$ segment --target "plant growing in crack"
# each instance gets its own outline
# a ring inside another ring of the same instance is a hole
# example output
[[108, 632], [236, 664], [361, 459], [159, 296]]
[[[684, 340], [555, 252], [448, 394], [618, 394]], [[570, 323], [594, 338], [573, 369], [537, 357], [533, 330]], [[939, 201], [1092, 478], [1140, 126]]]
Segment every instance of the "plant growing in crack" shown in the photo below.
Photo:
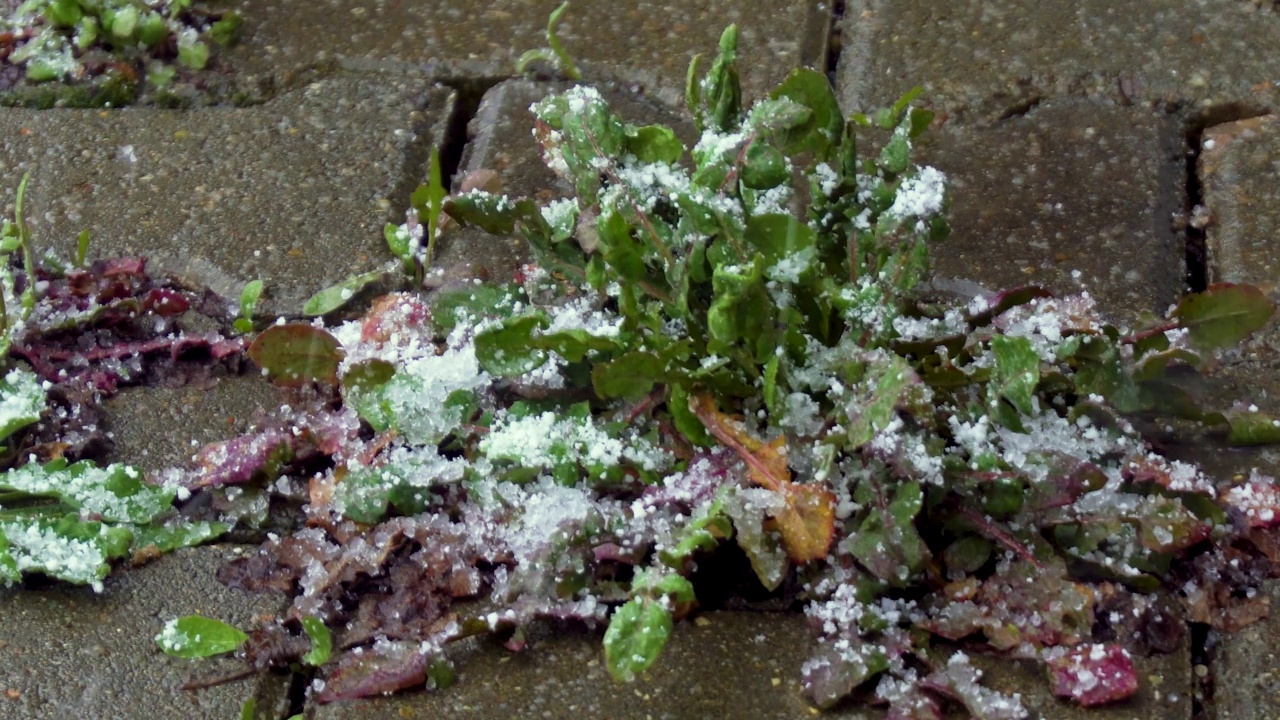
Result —
[[[199, 470], [181, 480], [188, 490], [290, 481], [307, 485], [307, 529], [226, 566], [219, 577], [235, 587], [293, 592], [289, 613], [234, 644], [249, 669], [285, 665], [321, 648], [318, 619], [331, 630], [334, 652], [314, 697], [323, 702], [451, 681], [448, 643], [486, 632], [521, 650], [535, 620], [603, 627], [606, 665], [614, 677], [629, 681], [656, 662], [677, 621], [697, 610], [702, 568], [732, 543], [748, 557], [758, 590], [804, 607], [819, 640], [803, 672], [807, 696], [825, 708], [855, 693], [901, 717], [940, 717], [949, 702], [983, 718], [1022, 717], [1020, 701], [982, 687], [968, 652], [975, 649], [1042, 662], [1055, 693], [1088, 707], [1128, 697], [1138, 688], [1131, 654], [1177, 646], [1157, 590], [1170, 590], [1190, 617], [1229, 629], [1258, 616], [1259, 606], [1245, 590], [1261, 582], [1270, 565], [1241, 559], [1274, 554], [1280, 492], [1267, 476], [1221, 482], [1155, 452], [1130, 420], [1139, 414], [1191, 417], [1234, 445], [1280, 441], [1280, 423], [1250, 407], [1206, 411], [1175, 381], [1181, 369], [1200, 369], [1269, 320], [1275, 308], [1255, 287], [1216, 284], [1132, 333], [1109, 325], [1088, 295], [1057, 297], [1036, 286], [950, 300], [929, 286], [929, 246], [947, 236], [945, 176], [911, 161], [912, 145], [933, 120], [909, 95], [883, 111], [844, 117], [823, 75], [797, 69], [770, 95], [745, 108], [737, 82], [735, 29], [730, 26], [706, 75], [691, 67], [686, 97], [700, 138], [690, 152], [670, 127], [627, 124], [592, 87], [575, 87], [534, 104], [535, 133], [547, 164], [573, 186], [573, 197], [544, 204], [474, 188], [441, 201], [451, 220], [501, 235], [522, 234], [535, 259], [512, 284], [466, 284], [427, 298], [404, 292], [379, 298], [362, 319], [332, 327], [286, 323], [259, 334], [249, 353], [270, 376], [299, 392], [277, 425], [206, 448]], [[167, 629], [158, 639], [165, 651], [212, 655], [227, 650]], [[856, 139], [871, 132], [886, 136], [877, 154], [861, 159]]]

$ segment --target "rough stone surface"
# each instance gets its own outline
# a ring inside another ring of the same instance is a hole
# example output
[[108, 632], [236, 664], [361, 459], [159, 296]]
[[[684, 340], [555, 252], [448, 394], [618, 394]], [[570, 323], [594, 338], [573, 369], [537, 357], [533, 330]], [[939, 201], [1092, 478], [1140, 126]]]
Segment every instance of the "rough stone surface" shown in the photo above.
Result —
[[[246, 38], [228, 54], [228, 61], [239, 74], [278, 77], [283, 84], [302, 69], [333, 61], [356, 67], [425, 67], [435, 75], [464, 80], [510, 77], [522, 52], [546, 46], [547, 18], [561, 0], [477, 4], [468, 0], [445, 0], [434, 2], [385, 2], [381, 0], [245, 0], [239, 8], [245, 18]], [[827, 2], [815, 0], [781, 3], [768, 0], [645, 0], [624, 3], [576, 2], [562, 18], [557, 35], [589, 79], [615, 79], [644, 85], [648, 91], [673, 104], [681, 101], [687, 67], [694, 54], [714, 55], [721, 31], [729, 24], [738, 23], [740, 55], [745, 95], [754, 98], [774, 88], [794, 66], [822, 66], [826, 53], [826, 30], [831, 18]]]
[[[545, 166], [531, 132], [535, 120], [528, 107], [548, 94], [571, 87], [569, 83], [538, 83], [525, 80], [511, 80], [500, 83], [487, 92], [468, 129], [469, 142], [463, 155], [460, 175], [482, 169], [497, 170], [502, 180], [504, 192], [513, 196], [532, 196], [544, 201], [571, 195], [572, 187]], [[518, 236], [507, 238], [495, 237], [476, 229], [469, 228], [442, 238], [439, 266], [456, 267], [469, 264], [484, 266], [494, 280], [507, 280], [519, 264], [528, 260], [526, 243]], [[624, 87], [614, 85], [602, 88], [602, 93], [616, 113], [626, 121], [639, 125], [661, 123], [673, 127], [688, 148], [697, 141], [693, 124], [682, 116]]]
[[[1219, 720], [1251, 720], [1255, 718], [1273, 718], [1280, 703], [1280, 657], [1276, 656], [1280, 644], [1280, 621], [1269, 619], [1234, 633], [1213, 638], [1216, 645], [1212, 665], [1213, 696], [1209, 706], [1209, 717]], [[1280, 607], [1280, 582], [1271, 581], [1266, 588], [1273, 609]]]
[[244, 594], [224, 588], [213, 578], [217, 567], [231, 556], [231, 548], [216, 546], [182, 550], [142, 567], [119, 569], [106, 580], [104, 593], [98, 594], [87, 588], [58, 585], [37, 589], [0, 589], [0, 708], [0, 717], [28, 720], [57, 720], [159, 718], [226, 719], [239, 717], [240, 707], [249, 697], [257, 697], [258, 719], [281, 718], [287, 709], [287, 677], [264, 675], [195, 692], [178, 689], [195, 674], [205, 678], [233, 672], [240, 666], [233, 660], [190, 660], [165, 656], [152, 640], [166, 620], [196, 612], [248, 628], [282, 609], [278, 596]]
[[278, 390], [257, 372], [241, 376], [222, 377], [204, 387], [156, 388], [129, 388], [105, 402], [108, 429], [115, 444], [113, 459], [150, 471], [189, 465], [191, 456], [205, 444], [228, 438], [245, 431], [258, 414], [270, 411], [278, 404]]
[[1128, 322], [1144, 311], [1162, 311], [1183, 292], [1183, 249], [1171, 226], [1172, 211], [1181, 205], [1181, 167], [1175, 127], [1166, 119], [1144, 111], [1079, 101], [1048, 104], [991, 127], [946, 126], [925, 140], [916, 161], [938, 167], [948, 175], [953, 235], [932, 252], [937, 272], [977, 281], [991, 289], [1037, 284], [1059, 293], [1090, 291], [1107, 317]]
[[1044, 3], [1037, 0], [962, 0], [940, 3], [887, 0], [849, 0], [842, 22], [843, 47], [837, 81], [847, 109], [873, 107], [888, 103], [916, 84], [924, 86], [928, 103], [955, 116], [989, 120], [1014, 113], [1045, 98], [1067, 94], [1101, 96], [1123, 104], [1206, 107], [1236, 104], [1251, 107], [1273, 107], [1280, 93], [1280, 56], [1262, 49], [1272, 46], [1280, 28], [1280, 13], [1239, 0], [1211, 0], [1172, 4], [1155, 0], [1140, 0], [1118, 4], [1105, 0], [1086, 0], [1068, 3]]
[[[490, 642], [475, 643], [454, 657], [460, 674], [456, 686], [437, 693], [418, 693], [311, 708], [308, 720], [362, 720], [387, 717], [440, 717], [503, 720], [509, 717], [646, 719], [721, 718], [735, 717], [786, 720], [817, 717], [818, 711], [805, 701], [800, 685], [800, 667], [810, 650], [812, 637], [801, 616], [756, 613], [712, 612], [693, 622], [678, 625], [660, 661], [632, 685], [617, 684], [605, 673], [599, 637], [582, 633], [545, 633], [526, 653], [515, 655]], [[1007, 693], [1019, 693], [1032, 716], [1049, 720], [1126, 720], [1133, 718], [1190, 718], [1191, 694], [1178, 688], [1189, 687], [1190, 659], [1185, 645], [1173, 654], [1134, 659], [1142, 683], [1137, 697], [1102, 709], [1084, 710], [1052, 697], [1042, 670], [1032, 664], [971, 655], [989, 686]], [[883, 711], [847, 703], [820, 716], [839, 720], [883, 717]]]
[[[381, 237], [382, 225], [408, 206], [408, 195], [427, 173], [420, 161], [431, 144], [440, 142], [452, 95], [415, 76], [338, 75], [322, 79], [258, 107], [181, 112], [145, 109], [34, 111], [8, 109], [0, 113], [0, 171], [8, 178], [30, 170], [28, 213], [39, 252], [49, 248], [69, 258], [81, 229], [91, 230], [93, 256], [145, 255], [156, 265], [234, 299], [248, 280], [264, 277], [268, 286], [260, 308], [270, 314], [298, 312], [305, 297], [353, 272], [371, 270], [391, 257]], [[0, 195], [9, 204], [16, 186], [6, 183]]]

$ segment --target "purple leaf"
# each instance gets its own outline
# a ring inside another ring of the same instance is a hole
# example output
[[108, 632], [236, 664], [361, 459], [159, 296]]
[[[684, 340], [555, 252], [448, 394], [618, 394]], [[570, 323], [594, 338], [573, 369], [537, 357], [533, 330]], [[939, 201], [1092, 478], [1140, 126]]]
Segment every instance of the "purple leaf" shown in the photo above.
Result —
[[1070, 699], [1082, 706], [1089, 707], [1125, 699], [1132, 696], [1138, 689], [1138, 680], [1129, 653], [1119, 646], [1110, 644], [1091, 644], [1072, 648], [1046, 661], [1053, 695]]
[[248, 483], [257, 480], [270, 480], [278, 476], [281, 466], [293, 458], [294, 450], [292, 435], [279, 430], [269, 430], [264, 432], [242, 435], [235, 438], [206, 445], [198, 454], [196, 460], [200, 468], [197, 475], [183, 484], [188, 488], [211, 487]]

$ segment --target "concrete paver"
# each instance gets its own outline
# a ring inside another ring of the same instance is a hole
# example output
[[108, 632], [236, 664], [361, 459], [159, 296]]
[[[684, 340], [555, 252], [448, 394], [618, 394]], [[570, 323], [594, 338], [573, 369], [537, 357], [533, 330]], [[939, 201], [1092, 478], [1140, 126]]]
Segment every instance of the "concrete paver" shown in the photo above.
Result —
[[1174, 209], [1181, 206], [1182, 160], [1177, 151], [1177, 131], [1169, 120], [1145, 111], [1090, 102], [1070, 100], [1050, 103], [991, 127], [944, 126], [941, 131], [925, 137], [916, 161], [936, 166], [948, 175], [953, 235], [933, 250], [934, 266], [940, 274], [972, 279], [992, 289], [1036, 283], [1060, 294], [1087, 290], [1097, 299], [1104, 316], [1127, 323], [1144, 310], [1161, 312], [1183, 292], [1183, 250], [1169, 223]]
[[16, 181], [0, 190], [4, 202], [11, 203], [20, 171], [31, 171], [28, 212], [39, 252], [50, 248], [69, 258], [81, 229], [92, 232], [92, 256], [144, 255], [157, 268], [177, 273], [226, 297], [237, 298], [244, 282], [263, 277], [268, 285], [260, 309], [269, 314], [298, 313], [305, 297], [351, 273], [373, 269], [390, 257], [382, 237], [382, 225], [408, 206], [408, 195], [427, 174], [420, 161], [432, 143], [440, 143], [453, 100], [450, 91], [434, 87], [422, 77], [337, 74], [250, 109], [219, 108], [188, 112], [147, 109], [35, 111], [5, 109], [0, 115], [0, 172]]
[[240, 666], [234, 661], [190, 660], [165, 656], [152, 640], [168, 619], [198, 612], [248, 629], [284, 608], [280, 596], [249, 595], [223, 587], [214, 577], [217, 567], [233, 553], [229, 547], [212, 546], [181, 550], [139, 568], [121, 568], [106, 580], [102, 595], [87, 588], [57, 585], [41, 589], [0, 589], [0, 708], [0, 717], [28, 720], [57, 720], [161, 718], [226, 719], [238, 717], [241, 706], [249, 697], [258, 697], [258, 719], [281, 718], [287, 709], [288, 678], [270, 674], [194, 692], [178, 689], [195, 673], [204, 678], [232, 672]]
[[[356, 67], [424, 67], [437, 76], [465, 79], [510, 77], [517, 59], [527, 50], [544, 47], [547, 18], [561, 0], [479, 3], [463, 0], [439, 0], [430, 3], [375, 0], [244, 0], [239, 9], [245, 19], [245, 40], [226, 55], [230, 66], [247, 81], [254, 76], [278, 77], [283, 85], [302, 69], [333, 61]], [[576, 2], [563, 17], [557, 33], [568, 52], [593, 80], [614, 79], [643, 84], [648, 92], [674, 105], [682, 101], [686, 68], [695, 53], [714, 55], [719, 35], [728, 24], [738, 23], [745, 96], [754, 98], [774, 88], [794, 66], [823, 66], [830, 10], [827, 0], [804, 0], [782, 3], [765, 0], [644, 0], [628, 3]]]
[[1235, 104], [1253, 107], [1272, 107], [1280, 96], [1280, 56], [1267, 51], [1280, 29], [1280, 13], [1235, 0], [1212, 0], [1173, 4], [1156, 0], [1139, 0], [1118, 4], [1105, 0], [1045, 4], [1036, 0], [959, 0], [947, 3], [849, 0], [841, 26], [844, 39], [837, 79], [846, 108], [866, 108], [887, 104], [916, 84], [924, 86], [929, 104], [959, 118], [989, 121], [1049, 97], [1068, 95], [1101, 96], [1119, 103], [1163, 107], [1187, 104], [1196, 107]]

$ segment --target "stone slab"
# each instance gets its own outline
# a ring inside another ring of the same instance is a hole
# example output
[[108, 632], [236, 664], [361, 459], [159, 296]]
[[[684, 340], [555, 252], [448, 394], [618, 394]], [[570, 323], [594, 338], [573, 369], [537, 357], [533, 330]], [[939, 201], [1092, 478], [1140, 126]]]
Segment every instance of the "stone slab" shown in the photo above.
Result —
[[846, 108], [864, 109], [890, 103], [915, 84], [925, 87], [927, 103], [959, 119], [990, 121], [1051, 97], [1066, 95], [1101, 96], [1122, 104], [1205, 107], [1227, 105], [1274, 107], [1280, 95], [1280, 55], [1270, 51], [1280, 33], [1280, 12], [1238, 0], [1207, 0], [1191, 3], [1138, 0], [1123, 3], [1101, 0], [1049, 3], [1038, 0], [957, 0], [950, 2], [903, 2], [896, 0], [849, 0], [841, 24], [843, 48], [837, 73], [840, 95]]
[[[604, 668], [599, 636], [585, 633], [545, 634], [523, 654], [511, 654], [492, 642], [475, 643], [457, 657], [458, 684], [438, 693], [417, 692], [357, 702], [308, 707], [307, 720], [369, 720], [388, 717], [439, 717], [499, 720], [510, 718], [590, 718], [633, 719], [736, 718], [795, 720], [818, 717], [848, 720], [883, 717], [882, 710], [849, 704], [821, 713], [803, 699], [799, 671], [811, 647], [811, 634], [800, 615], [732, 612], [711, 612], [677, 626], [661, 659], [633, 684], [614, 683]], [[1173, 654], [1134, 659], [1142, 679], [1139, 695], [1129, 701], [1102, 709], [1084, 710], [1051, 697], [1043, 672], [1030, 664], [973, 656], [990, 686], [1008, 692], [1020, 692], [1031, 716], [1051, 720], [1129, 720], [1133, 718], [1190, 718], [1190, 659], [1185, 647]]]
[[[462, 156], [459, 177], [476, 170], [490, 169], [498, 172], [503, 184], [503, 192], [513, 196], [533, 196], [543, 202], [572, 195], [572, 187], [546, 167], [539, 154], [538, 146], [531, 133], [535, 119], [528, 106], [551, 93], [571, 88], [571, 83], [541, 83], [525, 80], [509, 80], [498, 84], [485, 93], [477, 113], [468, 126], [469, 141]], [[491, 278], [498, 281], [509, 280], [517, 265], [528, 261], [527, 245], [522, 237], [499, 238], [471, 228], [442, 237], [438, 267], [483, 266]], [[617, 114], [627, 121], [638, 125], [660, 123], [672, 127], [686, 147], [692, 147], [698, 138], [690, 120], [630, 88], [616, 85], [601, 86], [602, 94]]]
[[298, 313], [305, 297], [349, 274], [372, 269], [390, 257], [382, 237], [382, 224], [404, 212], [411, 191], [427, 175], [423, 160], [431, 144], [441, 142], [453, 95], [419, 77], [335, 74], [251, 109], [215, 108], [189, 112], [146, 109], [28, 111], [9, 108], [0, 113], [0, 173], [13, 180], [0, 190], [3, 203], [11, 205], [21, 171], [32, 172], [27, 208], [38, 253], [50, 248], [69, 258], [81, 229], [91, 230], [93, 256], [144, 255], [158, 266], [233, 299], [250, 279], [263, 278], [268, 285], [260, 308], [267, 314]]
[[287, 710], [288, 678], [268, 674], [191, 693], [178, 688], [195, 673], [204, 679], [233, 671], [240, 666], [232, 660], [190, 660], [165, 656], [152, 640], [167, 619], [194, 613], [215, 617], [247, 629], [284, 608], [278, 596], [245, 594], [225, 588], [213, 577], [218, 566], [232, 555], [230, 547], [211, 546], [178, 551], [140, 568], [120, 568], [106, 580], [104, 592], [59, 584], [40, 589], [0, 589], [0, 713], [0, 717], [28, 720], [81, 720], [85, 718], [190, 718], [194, 720], [225, 720], [238, 717], [243, 701], [256, 696], [260, 720], [281, 718]]
[[[479, 3], [468, 0], [437, 0], [433, 2], [390, 2], [383, 0], [243, 0], [237, 5], [245, 20], [242, 41], [225, 56], [231, 68], [248, 82], [255, 76], [278, 78], [277, 84], [287, 84], [304, 69], [333, 62], [359, 67], [426, 67], [433, 75], [458, 80], [511, 77], [517, 59], [527, 50], [545, 47], [548, 17], [561, 0]], [[794, 66], [823, 67], [830, 14], [829, 0], [809, 0], [781, 3], [770, 0], [640, 0], [626, 3], [576, 2], [562, 18], [558, 33], [564, 47], [592, 80], [615, 79], [641, 84], [673, 105], [682, 102], [685, 73], [694, 53], [714, 55], [720, 33], [728, 24], [737, 23], [744, 90], [747, 97], [756, 97], [774, 88]]]
[[1182, 293], [1184, 281], [1183, 243], [1170, 226], [1173, 211], [1181, 206], [1183, 164], [1177, 129], [1168, 118], [1135, 108], [1119, 108], [1103, 103], [1070, 100], [1049, 103], [989, 128], [945, 124], [939, 131], [925, 135], [915, 160], [946, 172], [951, 203], [952, 236], [931, 251], [938, 274], [973, 280], [993, 290], [1036, 283], [1060, 294], [1087, 290], [1097, 299], [1105, 317], [1121, 322], [1133, 321], [1143, 310], [1162, 312]]
[[[1215, 690], [1206, 715], [1214, 720], [1249, 720], [1276, 717], [1280, 702], [1280, 657], [1277, 653], [1280, 646], [1280, 620], [1269, 618], [1232, 634], [1216, 636], [1213, 640], [1215, 646], [1211, 671]], [[1280, 582], [1270, 581], [1265, 589], [1270, 599], [1273, 610], [1280, 607]]]
[[189, 466], [192, 455], [206, 444], [229, 438], [246, 431], [257, 415], [268, 413], [279, 405], [279, 391], [259, 373], [251, 372], [245, 375], [220, 377], [208, 385], [181, 387], [142, 387], [125, 389], [104, 403], [108, 431], [115, 445], [110, 461], [128, 463], [151, 473], [166, 468]]

